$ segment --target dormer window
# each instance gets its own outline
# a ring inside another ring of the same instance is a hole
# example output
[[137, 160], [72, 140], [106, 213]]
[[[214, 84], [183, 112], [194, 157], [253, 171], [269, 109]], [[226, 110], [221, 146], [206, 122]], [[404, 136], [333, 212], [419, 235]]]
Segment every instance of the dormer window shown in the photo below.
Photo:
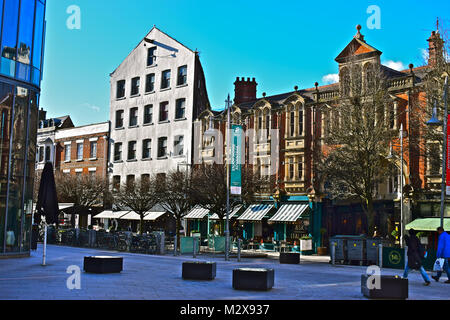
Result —
[[157, 47], [153, 47], [148, 49], [147, 64], [147, 66], [151, 66], [155, 64], [156, 62], [156, 55], [155, 55]]

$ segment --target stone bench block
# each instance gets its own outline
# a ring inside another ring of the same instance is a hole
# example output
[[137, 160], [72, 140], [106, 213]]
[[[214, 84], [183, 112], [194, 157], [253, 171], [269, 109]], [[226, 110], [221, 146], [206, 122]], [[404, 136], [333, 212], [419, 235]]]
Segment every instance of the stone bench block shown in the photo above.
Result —
[[216, 262], [200, 261], [186, 261], [188, 262], [183, 262], [182, 267], [182, 279], [207, 280], [213, 280], [216, 275]]
[[408, 299], [408, 279], [403, 279], [397, 276], [380, 276], [380, 288], [378, 289], [374, 288], [370, 289], [367, 286], [367, 279], [371, 276], [365, 274], [361, 275], [361, 293], [365, 296], [370, 299]]
[[274, 269], [256, 268], [241, 268], [233, 270], [233, 288], [239, 290], [269, 290], [273, 287], [274, 283]]
[[279, 256], [279, 262], [282, 264], [299, 264], [300, 262], [300, 253], [286, 252], [281, 252]]
[[84, 259], [84, 266], [83, 268], [85, 272], [92, 273], [120, 273], [123, 269], [123, 257], [113, 256], [85, 256]]

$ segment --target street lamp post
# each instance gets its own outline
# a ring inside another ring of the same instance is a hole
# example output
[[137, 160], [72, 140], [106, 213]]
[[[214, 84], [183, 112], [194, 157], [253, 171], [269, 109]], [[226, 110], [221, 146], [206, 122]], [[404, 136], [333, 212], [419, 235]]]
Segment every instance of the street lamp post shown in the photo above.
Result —
[[225, 260], [229, 262], [230, 233], [229, 235], [229, 222], [230, 200], [230, 160], [231, 162], [230, 130], [231, 126], [230, 123], [230, 111], [231, 103], [229, 93], [226, 101], [225, 101], [227, 109], [227, 127], [226, 132], [227, 134], [226, 139], [227, 139], [226, 143], [227, 153], [226, 151], [227, 159], [227, 206], [226, 213], [225, 240]]
[[444, 86], [443, 103], [444, 101], [444, 113], [442, 122], [438, 120], [437, 115], [437, 104], [436, 100], [433, 110], [432, 118], [425, 124], [432, 126], [438, 126], [442, 124], [443, 143], [442, 158], [442, 174], [441, 191], [440, 214], [440, 225], [443, 229], [444, 221], [445, 198], [446, 190], [446, 175], [447, 165], [446, 167], [447, 161], [447, 121], [448, 113], [447, 100], [448, 80], [448, 76], [446, 76]]

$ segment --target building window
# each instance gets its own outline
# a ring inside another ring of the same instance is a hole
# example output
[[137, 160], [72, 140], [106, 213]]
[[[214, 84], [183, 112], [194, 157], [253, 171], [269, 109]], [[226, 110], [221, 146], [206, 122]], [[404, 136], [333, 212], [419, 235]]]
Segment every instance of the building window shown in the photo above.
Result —
[[153, 72], [152, 74], [148, 74], [146, 77], [146, 92], [153, 92], [155, 88], [154, 87], [155, 79], [155, 75]]
[[171, 70], [166, 70], [162, 72], [161, 87], [161, 89], [165, 89], [170, 87], [170, 84]]
[[50, 161], [51, 157], [51, 150], [50, 146], [46, 146], [45, 149], [45, 159], [46, 163], [48, 161]]
[[151, 66], [155, 64], [156, 62], [156, 57], [155, 55], [157, 47], [153, 47], [148, 49], [147, 62], [147, 66]]
[[140, 82], [140, 78], [138, 77], [136, 77], [132, 79], [131, 84], [131, 96], [138, 95], [139, 93]]
[[138, 118], [138, 109], [136, 106], [135, 108], [131, 108], [130, 111], [129, 125], [130, 127], [137, 126]]
[[294, 180], [295, 173], [294, 168], [294, 163], [293, 158], [290, 158], [289, 161], [289, 176], [290, 180]]
[[176, 100], [176, 114], [175, 118], [177, 119], [181, 119], [185, 118], [185, 103], [186, 99], [183, 98], [181, 99]]
[[395, 109], [396, 105], [395, 103], [393, 107], [392, 107], [388, 105], [389, 109], [389, 127], [390, 129], [394, 129], [395, 127]]
[[174, 141], [174, 154], [175, 156], [179, 156], [183, 155], [184, 150], [183, 152], [184, 141], [183, 143], [184, 137], [181, 135], [177, 136], [175, 136]]
[[132, 141], [128, 142], [128, 160], [132, 160], [136, 159], [136, 141]]
[[44, 147], [42, 146], [40, 147], [39, 148], [38, 154], [39, 158], [39, 162], [43, 162], [44, 160]]
[[113, 176], [112, 184], [113, 188], [113, 190], [118, 191], [120, 189], [120, 185], [121, 177], [119, 176]]
[[91, 141], [90, 144], [90, 158], [92, 159], [97, 157], [97, 142], [95, 141]]
[[268, 114], [266, 114], [265, 119], [266, 134], [266, 138], [268, 138], [270, 133], [271, 126], [270, 119], [270, 115]]
[[116, 117], [115, 128], [122, 128], [123, 126], [124, 110], [117, 110], [116, 113]]
[[302, 180], [303, 176], [303, 165], [301, 157], [300, 159], [299, 157], [297, 167], [298, 173], [297, 171], [298, 175], [298, 180]]
[[161, 102], [160, 104], [159, 121], [167, 121], [168, 119], [168, 102]]
[[153, 105], [146, 105], [144, 108], [144, 124], [151, 124], [153, 121]]
[[88, 172], [89, 174], [89, 176], [92, 180], [93, 179], [96, 177], [96, 171], [92, 171], [94, 170]]
[[187, 83], [187, 66], [182, 66], [178, 68], [178, 72], [177, 85], [183, 85]]
[[142, 158], [145, 159], [150, 159], [151, 157], [151, 139], [146, 139], [144, 140], [143, 141]]
[[158, 157], [166, 157], [167, 155], [167, 137], [162, 137], [158, 139]]
[[135, 175], [127, 175], [126, 179], [126, 183], [128, 186], [134, 184], [135, 180]]
[[440, 171], [441, 163], [440, 148], [439, 144], [435, 143], [431, 144], [430, 144], [428, 157], [429, 159], [429, 174], [434, 175], [439, 175]]
[[303, 123], [304, 125], [303, 118], [303, 111], [301, 108], [299, 111], [299, 136], [303, 135]]
[[83, 158], [83, 143], [77, 143], [77, 160], [82, 160]]
[[295, 135], [295, 112], [293, 111], [291, 111], [290, 116], [290, 131], [291, 137]]
[[121, 80], [117, 82], [117, 86], [116, 97], [117, 99], [125, 97], [125, 80]]
[[71, 146], [70, 144], [66, 144], [64, 147], [65, 158], [64, 156], [65, 161], [70, 161], [71, 157]]
[[114, 144], [114, 161], [118, 161], [122, 160], [122, 143], [119, 142]]

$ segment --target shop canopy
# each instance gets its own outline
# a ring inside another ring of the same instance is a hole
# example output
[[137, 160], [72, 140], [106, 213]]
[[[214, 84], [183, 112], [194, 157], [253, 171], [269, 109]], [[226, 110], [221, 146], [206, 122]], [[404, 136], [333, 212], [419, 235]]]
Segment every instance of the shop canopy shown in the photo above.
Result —
[[[405, 226], [405, 230], [413, 229], [419, 231], [436, 231], [436, 230], [440, 225], [440, 218], [424, 218], [422, 219], [417, 219], [413, 221]], [[444, 218], [444, 230], [449, 231], [450, 229], [450, 218]]]
[[149, 212], [145, 215], [144, 220], [149, 221], [154, 221], [158, 219], [160, 217], [166, 213], [167, 212], [161, 211], [163, 212]]
[[209, 214], [209, 210], [206, 209], [201, 207], [202, 206], [196, 205], [185, 217], [184, 215], [184, 219], [202, 219]]
[[122, 216], [129, 212], [130, 211], [115, 211], [107, 210], [105, 211], [104, 211], [95, 216], [94, 217], [94, 218], [113, 219], [118, 219]]
[[309, 204], [283, 204], [274, 215], [269, 220], [269, 221], [274, 222], [294, 222], [298, 220], [300, 218], [305, 215], [305, 212], [307, 212], [309, 208]]
[[273, 207], [273, 204], [254, 204], [249, 206], [239, 218], [239, 220], [248, 221], [261, 221], [266, 215]]
[[[229, 218], [230, 219], [236, 215], [242, 207], [240, 204], [239, 206], [238, 206], [230, 213]], [[219, 218], [217, 214], [212, 214], [214, 215], [210, 216], [210, 219], [215, 220], [219, 220]], [[225, 215], [224, 218], [225, 220]]]
[[[74, 203], [58, 203], [58, 207], [59, 211], [63, 211], [62, 210], [70, 208], [74, 206]], [[36, 209], [36, 204], [33, 204], [33, 213]]]

